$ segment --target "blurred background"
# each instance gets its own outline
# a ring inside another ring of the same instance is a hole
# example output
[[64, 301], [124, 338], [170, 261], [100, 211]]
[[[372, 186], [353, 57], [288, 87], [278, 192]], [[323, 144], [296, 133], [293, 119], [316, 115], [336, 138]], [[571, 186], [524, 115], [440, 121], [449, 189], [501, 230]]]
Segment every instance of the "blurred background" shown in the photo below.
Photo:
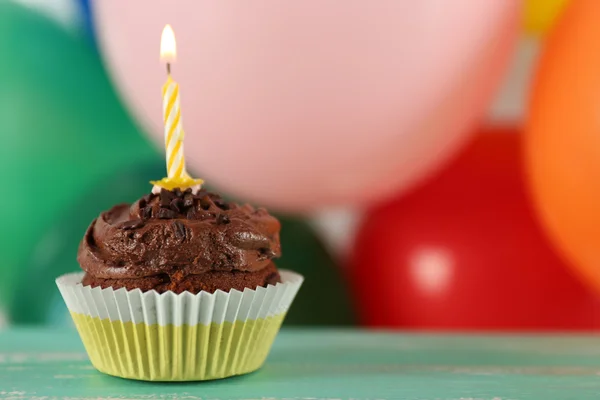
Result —
[[277, 266], [304, 273], [306, 282], [285, 323], [292, 325], [345, 325], [397, 329], [456, 330], [595, 330], [600, 328], [600, 28], [600, 2], [593, 0], [516, 0], [477, 2], [470, 0], [377, 1], [262, 2], [260, 6], [230, 1], [7, 0], [0, 2], [0, 166], [3, 172], [0, 283], [0, 326], [11, 324], [71, 325], [70, 318], [53, 281], [58, 275], [77, 270], [76, 251], [87, 225], [103, 210], [117, 203], [134, 200], [150, 190], [149, 180], [165, 176], [161, 88], [167, 76], [159, 57], [160, 34], [165, 23], [173, 25], [179, 50], [172, 76], [180, 83], [188, 168], [215, 190], [237, 199], [268, 207], [281, 218], [283, 255]]

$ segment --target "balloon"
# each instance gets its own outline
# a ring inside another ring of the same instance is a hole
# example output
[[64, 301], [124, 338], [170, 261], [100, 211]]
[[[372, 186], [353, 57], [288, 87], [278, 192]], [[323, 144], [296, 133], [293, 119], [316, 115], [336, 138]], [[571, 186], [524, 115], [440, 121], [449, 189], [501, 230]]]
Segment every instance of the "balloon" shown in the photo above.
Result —
[[42, 323], [58, 325], [72, 324], [61, 296], [56, 287], [55, 279], [62, 274], [81, 270], [76, 259], [79, 244], [89, 224], [101, 212], [119, 203], [132, 202], [150, 190], [149, 180], [164, 173], [164, 165], [162, 161], [152, 162], [129, 167], [122, 171], [113, 171], [113, 175], [95, 181], [92, 189], [76, 193], [71, 200], [70, 205], [54, 223], [48, 225], [30, 245], [29, 256], [19, 266], [19, 273], [10, 310], [11, 320], [18, 324], [29, 324]]
[[[2, 228], [0, 232], [3, 259], [0, 265], [0, 304], [15, 290], [14, 279], [23, 272], [18, 268], [31, 253], [37, 238], [64, 214], [78, 194], [92, 190], [97, 180], [126, 169], [137, 162], [157, 159], [157, 154], [140, 133], [121, 106], [102, 67], [98, 56], [83, 39], [71, 35], [61, 27], [37, 13], [8, 2], [0, 2], [0, 54], [4, 54], [7, 62], [0, 63], [0, 169], [2, 173]], [[46, 257], [46, 250], [37, 257]]]
[[305, 278], [300, 295], [294, 300], [294, 304], [287, 315], [285, 321], [286, 325], [325, 325], [330, 326], [351, 325], [355, 323], [355, 313], [346, 283], [342, 278], [335, 260], [315, 233], [312, 227], [302, 220], [297, 218], [278, 216], [282, 223], [281, 242], [283, 253], [281, 259], [276, 261], [278, 268], [293, 270], [302, 274]]
[[91, 43], [95, 46], [95, 38], [91, 5], [90, 2], [92, 0], [78, 0], [79, 5], [81, 12], [83, 27], [86, 34]]
[[552, 26], [567, 4], [569, 0], [524, 0], [524, 26], [527, 33], [537, 35], [546, 33]]
[[82, 26], [82, 19], [81, 10], [76, 0], [56, 0], [52, 1], [42, 0], [11, 0], [11, 1], [41, 14], [59, 24], [64, 28], [74, 33], [79, 31]]
[[[132, 202], [149, 190], [148, 181], [164, 172], [164, 163], [160, 161], [149, 164], [140, 164], [95, 183], [93, 190], [73, 200], [72, 207], [53, 225], [48, 227], [33, 245], [29, 257], [18, 269], [20, 273], [10, 310], [11, 321], [17, 324], [71, 325], [72, 321], [54, 282], [59, 275], [80, 270], [76, 258], [79, 243], [88, 225], [101, 211], [121, 202]], [[282, 239], [283, 257], [277, 261], [278, 267], [298, 271], [306, 277], [302, 292], [286, 318], [286, 325], [349, 325], [355, 321], [348, 293], [335, 262], [308, 224], [302, 220], [286, 217], [280, 217], [282, 224]]]
[[491, 1], [454, 0], [450, 8], [445, 0], [400, 1], [388, 0], [367, 3], [357, 0], [340, 2], [266, 1], [259, 6], [251, 2], [182, 0], [166, 6], [160, 2], [105, 0], [94, 3], [94, 16], [99, 44], [116, 83], [136, 116], [150, 128], [158, 144], [163, 142], [161, 87], [166, 78], [165, 65], [158, 60], [161, 29], [168, 22], [173, 26], [177, 38], [178, 62], [172, 66], [174, 78], [181, 83], [182, 119], [186, 132], [186, 159], [203, 174], [207, 181], [227, 191], [261, 204], [297, 211], [313, 210], [329, 204], [368, 204], [419, 181], [450, 157], [464, 142], [473, 123], [482, 115], [504, 68], [518, 29], [519, 0]]
[[600, 291], [600, 188], [600, 123], [598, 116], [598, 105], [600, 101], [600, 25], [597, 20], [600, 10], [600, 1], [574, 1], [567, 9], [560, 22], [549, 37], [538, 68], [527, 120], [526, 139], [526, 156], [532, 191], [540, 216], [552, 240], [588, 284]]
[[355, 241], [350, 276], [361, 319], [366, 325], [381, 327], [462, 329], [589, 329], [600, 326], [600, 301], [574, 277], [549, 246], [535, 220], [533, 210], [528, 200], [524, 182], [519, 135], [512, 129], [495, 129], [484, 131], [450, 167], [418, 190], [368, 211]]

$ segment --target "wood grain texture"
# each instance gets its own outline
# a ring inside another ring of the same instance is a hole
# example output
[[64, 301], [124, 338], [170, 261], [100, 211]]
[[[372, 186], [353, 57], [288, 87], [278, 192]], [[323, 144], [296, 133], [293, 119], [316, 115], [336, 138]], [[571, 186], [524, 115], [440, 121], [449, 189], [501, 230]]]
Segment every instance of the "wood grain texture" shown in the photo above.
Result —
[[266, 365], [260, 371], [246, 376], [202, 383], [149, 383], [126, 380], [103, 375], [92, 368], [75, 331], [68, 331], [10, 329], [0, 332], [0, 399], [34, 399], [43, 400], [66, 399], [140, 399], [239, 400], [261, 399], [278, 400], [352, 399], [461, 400], [580, 400], [600, 398], [600, 336], [442, 336], [322, 330], [285, 330], [281, 332]]

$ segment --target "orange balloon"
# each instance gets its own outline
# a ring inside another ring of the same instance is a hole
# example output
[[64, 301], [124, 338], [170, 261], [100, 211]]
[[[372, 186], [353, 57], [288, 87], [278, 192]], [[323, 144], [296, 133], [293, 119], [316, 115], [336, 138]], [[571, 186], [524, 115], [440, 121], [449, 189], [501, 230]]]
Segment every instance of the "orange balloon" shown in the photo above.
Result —
[[533, 194], [539, 213], [549, 235], [560, 250], [585, 280], [600, 293], [600, 21], [600, 0], [574, 0], [568, 6], [547, 40], [535, 80], [526, 129], [526, 161]]

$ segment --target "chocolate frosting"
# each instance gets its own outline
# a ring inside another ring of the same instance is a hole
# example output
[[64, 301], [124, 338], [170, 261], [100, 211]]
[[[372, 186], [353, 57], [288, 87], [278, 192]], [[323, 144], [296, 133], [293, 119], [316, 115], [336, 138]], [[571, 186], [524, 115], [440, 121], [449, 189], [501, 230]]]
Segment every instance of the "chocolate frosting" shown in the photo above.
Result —
[[218, 195], [202, 191], [194, 195], [190, 190], [183, 192], [177, 189], [170, 191], [163, 189], [159, 195], [148, 194], [130, 206], [126, 204], [118, 205], [103, 213], [91, 223], [79, 247], [78, 260], [83, 270], [93, 277], [105, 279], [120, 279], [141, 278], [167, 274], [180, 276], [197, 275], [212, 271], [239, 271], [256, 272], [266, 267], [281, 254], [279, 237], [280, 223], [263, 208], [255, 209], [251, 206], [226, 202]]

